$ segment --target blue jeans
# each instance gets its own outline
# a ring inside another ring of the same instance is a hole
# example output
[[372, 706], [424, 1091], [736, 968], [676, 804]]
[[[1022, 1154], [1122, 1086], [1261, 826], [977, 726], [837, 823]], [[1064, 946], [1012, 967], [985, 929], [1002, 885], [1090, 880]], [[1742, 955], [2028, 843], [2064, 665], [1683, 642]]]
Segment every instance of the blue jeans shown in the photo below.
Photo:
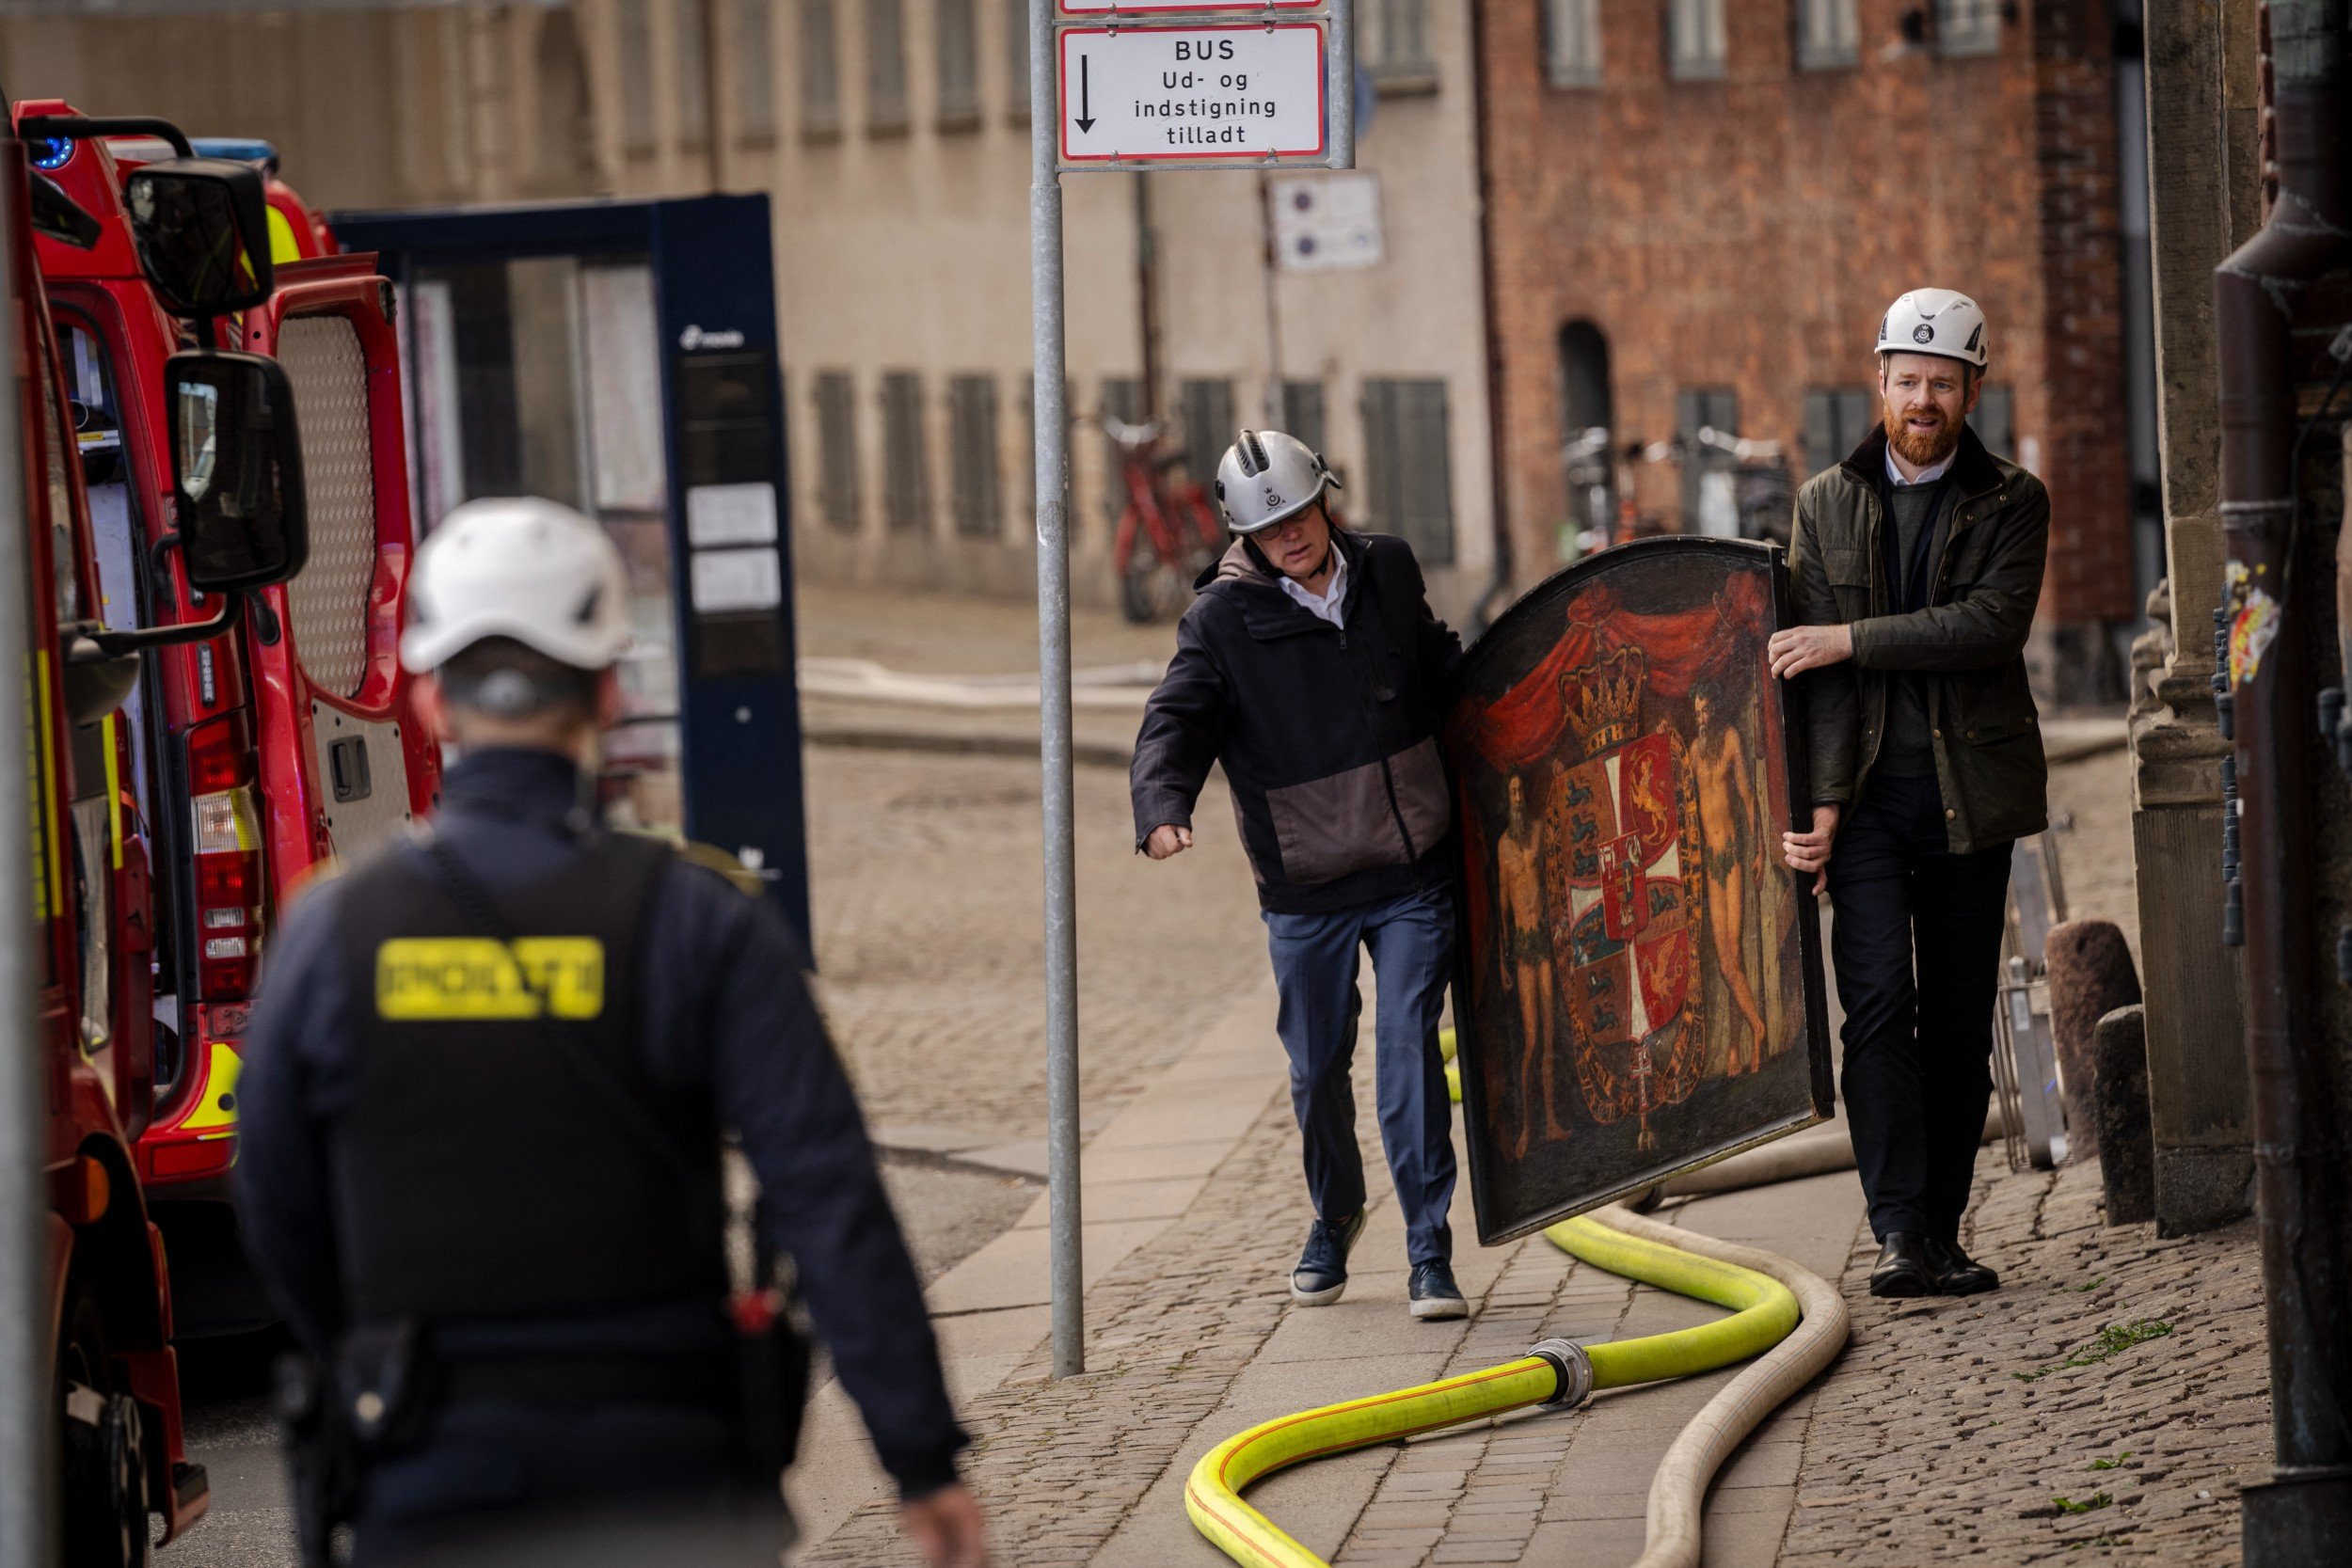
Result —
[[1303, 1138], [1305, 1174], [1316, 1213], [1327, 1220], [1343, 1220], [1363, 1208], [1366, 1195], [1350, 1073], [1358, 1032], [1359, 953], [1371, 951], [1376, 988], [1376, 1095], [1382, 1140], [1406, 1227], [1409, 1262], [1451, 1261], [1449, 1213], [1457, 1167], [1451, 1141], [1451, 1113], [1437, 1035], [1453, 960], [1454, 916], [1452, 888], [1440, 886], [1375, 904], [1325, 914], [1264, 913], [1279, 999], [1278, 1031], [1288, 1053], [1294, 1107]]

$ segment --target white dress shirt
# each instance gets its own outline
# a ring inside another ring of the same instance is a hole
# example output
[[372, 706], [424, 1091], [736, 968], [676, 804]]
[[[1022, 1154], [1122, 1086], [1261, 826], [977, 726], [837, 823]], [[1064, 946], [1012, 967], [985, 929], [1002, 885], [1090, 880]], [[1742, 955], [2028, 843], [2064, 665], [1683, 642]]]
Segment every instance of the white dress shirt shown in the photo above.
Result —
[[1280, 586], [1292, 599], [1311, 613], [1335, 626], [1342, 626], [1347, 570], [1344, 556], [1334, 544], [1330, 546], [1332, 557], [1332, 571], [1325, 594], [1317, 597], [1286, 574], [1280, 577]]
[[1885, 460], [1887, 475], [1892, 484], [1899, 487], [1931, 483], [1940, 480], [1951, 466], [1957, 455], [1957, 448], [1944, 459], [1933, 465], [1922, 469], [1915, 480], [1906, 479], [1897, 465], [1891, 442], [1886, 451]]

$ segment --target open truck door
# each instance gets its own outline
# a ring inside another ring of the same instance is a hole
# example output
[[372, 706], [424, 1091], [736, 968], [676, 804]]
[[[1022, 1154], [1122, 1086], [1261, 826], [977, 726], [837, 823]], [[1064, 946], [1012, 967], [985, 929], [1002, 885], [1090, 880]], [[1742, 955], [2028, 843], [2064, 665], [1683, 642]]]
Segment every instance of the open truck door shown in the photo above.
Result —
[[281, 900], [320, 865], [363, 855], [401, 832], [433, 805], [438, 785], [438, 744], [410, 710], [410, 679], [396, 657], [406, 578], [413, 553], [399, 359], [389, 284], [376, 274], [373, 256], [306, 261], [280, 268], [273, 297], [245, 315], [245, 347], [282, 364], [292, 387], [309, 481], [311, 559], [301, 575], [268, 594], [278, 635], [255, 639], [251, 654], [261, 702], [258, 755], [275, 892]]

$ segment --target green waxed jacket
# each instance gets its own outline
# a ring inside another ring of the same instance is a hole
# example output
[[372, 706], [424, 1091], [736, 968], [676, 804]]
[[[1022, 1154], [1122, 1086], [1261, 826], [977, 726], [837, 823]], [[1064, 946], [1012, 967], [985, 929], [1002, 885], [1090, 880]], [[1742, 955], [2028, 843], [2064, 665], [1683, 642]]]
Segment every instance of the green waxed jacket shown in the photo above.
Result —
[[2048, 494], [2032, 473], [1990, 454], [1973, 430], [1964, 427], [1950, 476], [1951, 497], [1931, 549], [1927, 607], [1895, 615], [1881, 552], [1887, 534], [1883, 493], [1886, 438], [1882, 426], [1842, 463], [1814, 477], [1799, 492], [1789, 561], [1795, 618], [1805, 624], [1851, 624], [1854, 657], [1804, 674], [1812, 800], [1850, 806], [1862, 798], [1883, 736], [1893, 677], [1904, 673], [1923, 676], [1931, 743], [1954, 853], [1965, 853], [2042, 831], [2047, 822], [2047, 769], [2036, 710], [2022, 655], [2042, 584], [2048, 532]]

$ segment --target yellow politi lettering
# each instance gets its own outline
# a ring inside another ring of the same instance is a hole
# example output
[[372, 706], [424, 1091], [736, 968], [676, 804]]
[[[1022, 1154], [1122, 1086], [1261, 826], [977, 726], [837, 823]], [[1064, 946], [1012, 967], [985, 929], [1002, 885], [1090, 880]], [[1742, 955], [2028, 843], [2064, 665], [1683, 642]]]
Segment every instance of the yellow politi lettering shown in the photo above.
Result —
[[535, 937], [519, 939], [510, 945], [485, 937], [391, 939], [379, 946], [374, 985], [379, 1017], [395, 1022], [531, 1020], [541, 1016], [541, 996], [555, 1018], [579, 1021], [596, 1018], [602, 1013], [605, 991], [605, 954], [600, 941], [586, 937]]

